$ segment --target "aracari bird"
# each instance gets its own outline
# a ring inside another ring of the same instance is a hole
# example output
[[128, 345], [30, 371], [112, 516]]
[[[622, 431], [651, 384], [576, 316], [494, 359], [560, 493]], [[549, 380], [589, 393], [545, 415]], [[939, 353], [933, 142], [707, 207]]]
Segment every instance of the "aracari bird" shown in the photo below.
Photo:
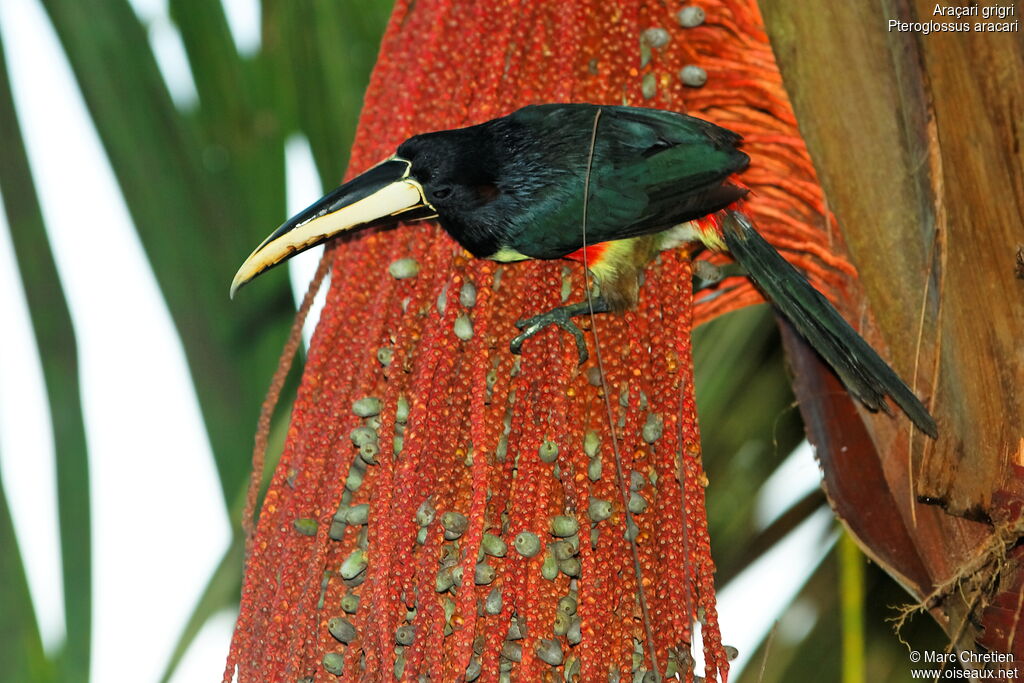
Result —
[[[566, 258], [584, 260], [601, 292], [595, 299], [555, 309], [516, 324], [525, 331], [511, 342], [515, 353], [526, 339], [552, 323], [576, 334], [582, 364], [587, 349], [571, 318], [586, 312], [619, 312], [636, 305], [642, 270], [667, 240], [698, 242], [715, 251], [728, 251], [738, 265], [835, 371], [850, 392], [870, 409], [890, 411], [885, 397], [889, 395], [920, 429], [936, 438], [935, 420], [903, 381], [810, 283], [755, 231], [748, 217], [736, 207], [748, 190], [729, 182], [750, 160], [739, 148], [740, 135], [700, 119], [664, 110], [583, 104], [553, 104], [525, 107], [509, 115], [474, 126], [417, 135], [402, 143], [392, 156], [324, 196], [276, 229], [244, 262], [231, 284], [231, 295], [261, 273], [294, 255], [349, 230], [435, 218], [444, 230], [474, 256], [502, 262]], [[695, 220], [716, 213], [717, 221]]]

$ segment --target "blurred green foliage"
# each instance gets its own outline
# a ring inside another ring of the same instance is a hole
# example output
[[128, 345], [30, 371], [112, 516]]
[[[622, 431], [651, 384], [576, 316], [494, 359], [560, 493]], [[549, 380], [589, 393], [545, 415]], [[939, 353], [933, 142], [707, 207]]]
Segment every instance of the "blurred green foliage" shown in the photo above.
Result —
[[[63, 46], [183, 344], [215, 459], [225, 500], [236, 534], [177, 649], [177, 659], [208, 615], [237, 602], [241, 570], [239, 515], [247, 481], [255, 420], [295, 311], [284, 271], [269, 275], [260, 296], [228, 301], [227, 285], [242, 256], [285, 216], [284, 143], [295, 133], [309, 138], [323, 183], [334, 184], [342, 176], [369, 74], [391, 3], [359, 1], [263, 2], [263, 46], [253, 55], [238, 54], [221, 3], [202, 0], [169, 0], [171, 16], [182, 37], [199, 97], [196, 106], [181, 110], [173, 102], [158, 67], [147, 30], [126, 0], [44, 0], [43, 4]], [[5, 65], [0, 62], [0, 140], [5, 151], [0, 158], [0, 184], [46, 376], [56, 447], [68, 641], [52, 663], [42, 652], [18, 553], [7, 552], [1, 578], [4, 597], [0, 629], [13, 637], [0, 639], [0, 658], [16, 680], [87, 680], [89, 667], [91, 610], [89, 482], [73, 329], [56, 276], [30, 174], [17, 124]], [[5, 501], [0, 500], [0, 527], [10, 528]], [[291, 412], [287, 402], [278, 409], [278, 417]]]
[[[86, 680], [91, 646], [91, 542], [88, 459], [83, 415], [80, 404], [77, 347], [72, 322], [51, 250], [45, 236], [44, 223], [14, 107], [4, 51], [0, 43], [0, 139], [4, 152], [0, 157], [0, 185], [11, 238], [22, 281], [41, 362], [52, 424], [56, 463], [60, 547], [64, 564], [63, 585], [67, 639], [62, 650], [50, 661], [44, 655], [5, 495], [0, 490], [0, 548], [4, 548], [0, 571], [0, 659], [8, 670], [19, 673], [13, 680], [64, 680], [69, 682]], [[81, 662], [86, 662], [85, 673], [81, 673]]]

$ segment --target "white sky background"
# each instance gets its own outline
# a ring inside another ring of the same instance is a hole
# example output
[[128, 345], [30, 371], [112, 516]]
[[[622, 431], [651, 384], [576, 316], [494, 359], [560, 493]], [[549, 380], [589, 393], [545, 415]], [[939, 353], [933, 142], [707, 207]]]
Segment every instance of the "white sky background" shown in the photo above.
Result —
[[[1, 0], [0, 23], [19, 115], [52, 244], [77, 335], [91, 473], [94, 555], [94, 615], [92, 681], [121, 681], [128, 670], [138, 682], [156, 681], [195, 602], [227, 546], [230, 532], [208, 443], [180, 343], [137, 238], [115, 180], [54, 33], [38, 0]], [[4, 217], [0, 211], [0, 319], [15, 323], [0, 336], [0, 464], [46, 648], [52, 651], [65, 637], [54, 487], [53, 446], [39, 361]], [[740, 648], [740, 667], [826, 552], [830, 517], [812, 518], [782, 548], [781, 557], [744, 574], [718, 596], [725, 641]], [[187, 106], [196, 96], [178, 34], [167, 17], [165, 0], [132, 0], [150, 30], [153, 46], [176, 103]], [[204, 627], [173, 681], [219, 681], [235, 616], [224, 613]], [[818, 470], [807, 447], [794, 453], [782, 487], [767, 482], [761, 497], [765, 525], [783, 507], [818, 485]], [[289, 212], [301, 209], [322, 193], [307, 142], [293, 137], [286, 147]], [[260, 47], [258, 0], [224, 0], [238, 49], [249, 55]], [[319, 258], [319, 249], [293, 261], [292, 282], [301, 297]], [[750, 590], [773, 603], [755, 607]], [[319, 314], [314, 310], [306, 327], [307, 337]], [[754, 577], [753, 586], [742, 590], [746, 575]], [[776, 586], [773, 596], [765, 596], [765, 585]]]
[[[0, 5], [0, 22], [19, 114], [57, 263], [76, 329], [90, 462], [93, 512], [94, 635], [92, 681], [121, 681], [128, 670], [140, 681], [156, 681], [197, 598], [227, 546], [230, 531], [213, 462], [179, 341], [135, 234], [120, 193], [55, 36], [37, 0], [4, 0]], [[19, 325], [4, 333], [0, 393], [0, 462], [45, 642], [51, 651], [63, 638], [62, 602], [54, 493], [53, 450], [38, 360], [4, 224], [0, 305]], [[223, 668], [232, 618], [214, 620], [177, 674], [176, 681], [217, 680]], [[182, 78], [169, 78], [180, 97]]]

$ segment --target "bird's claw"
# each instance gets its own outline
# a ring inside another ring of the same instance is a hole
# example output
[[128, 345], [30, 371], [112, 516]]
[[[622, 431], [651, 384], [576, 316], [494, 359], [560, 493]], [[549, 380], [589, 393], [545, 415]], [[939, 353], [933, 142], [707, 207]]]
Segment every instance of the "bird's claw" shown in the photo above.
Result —
[[704, 260], [694, 260], [693, 265], [693, 274], [692, 278], [693, 288], [695, 292], [713, 288], [727, 278], [748, 275], [747, 271], [737, 264], [716, 265]]
[[510, 349], [513, 354], [520, 354], [525, 340], [535, 335], [550, 325], [554, 324], [573, 335], [577, 348], [579, 365], [581, 365], [589, 358], [589, 354], [583, 332], [579, 328], [572, 320], [571, 314], [565, 308], [556, 308], [548, 312], [520, 320], [515, 323], [516, 327], [524, 331], [510, 341]]

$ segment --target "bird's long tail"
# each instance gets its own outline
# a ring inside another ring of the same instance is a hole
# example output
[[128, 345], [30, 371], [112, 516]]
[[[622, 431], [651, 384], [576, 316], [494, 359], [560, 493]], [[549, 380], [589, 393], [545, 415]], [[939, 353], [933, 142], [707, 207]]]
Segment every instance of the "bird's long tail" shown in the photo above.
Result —
[[789, 263], [756, 232], [747, 216], [737, 211], [727, 211], [721, 225], [725, 244], [737, 263], [745, 269], [753, 281], [835, 371], [850, 392], [872, 410], [890, 411], [885, 399], [887, 394], [923, 432], [937, 439], [936, 423], [927, 410], [895, 372], [841, 316], [828, 300], [811, 285], [807, 278]]

